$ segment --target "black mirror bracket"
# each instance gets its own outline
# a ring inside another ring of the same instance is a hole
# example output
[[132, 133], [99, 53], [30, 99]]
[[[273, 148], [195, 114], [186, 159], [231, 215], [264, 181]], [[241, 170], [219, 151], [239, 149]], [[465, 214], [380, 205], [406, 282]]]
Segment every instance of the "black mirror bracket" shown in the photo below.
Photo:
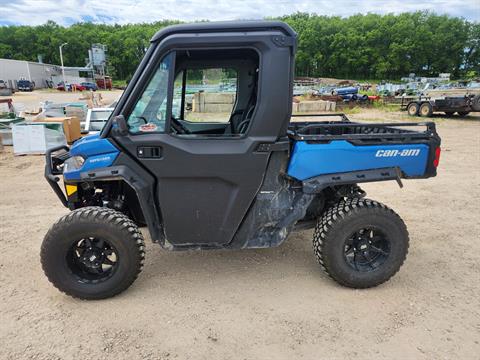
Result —
[[127, 123], [123, 115], [118, 115], [114, 117], [112, 124], [112, 130], [111, 128], [112, 135], [117, 136], [124, 136], [128, 134], [128, 128]]

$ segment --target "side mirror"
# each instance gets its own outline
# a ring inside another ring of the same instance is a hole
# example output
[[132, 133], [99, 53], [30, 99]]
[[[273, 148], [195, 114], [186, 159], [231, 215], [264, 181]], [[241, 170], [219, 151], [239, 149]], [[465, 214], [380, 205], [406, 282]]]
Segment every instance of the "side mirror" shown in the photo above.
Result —
[[118, 115], [113, 118], [112, 127], [112, 134], [115, 136], [124, 136], [128, 134], [128, 128], [127, 123], [123, 115]]

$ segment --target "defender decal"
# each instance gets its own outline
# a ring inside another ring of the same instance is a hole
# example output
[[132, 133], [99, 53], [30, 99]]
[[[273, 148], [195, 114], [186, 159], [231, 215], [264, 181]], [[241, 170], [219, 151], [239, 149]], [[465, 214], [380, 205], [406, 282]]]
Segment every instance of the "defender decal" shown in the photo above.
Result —
[[95, 163], [99, 162], [110, 161], [112, 160], [111, 156], [103, 156], [105, 157], [100, 157], [89, 159], [88, 160], [89, 163]]

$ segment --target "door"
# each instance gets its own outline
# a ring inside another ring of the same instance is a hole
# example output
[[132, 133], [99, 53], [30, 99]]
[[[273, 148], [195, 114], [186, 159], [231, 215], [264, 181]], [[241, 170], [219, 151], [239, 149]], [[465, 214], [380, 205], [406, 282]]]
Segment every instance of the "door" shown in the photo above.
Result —
[[[249, 123], [255, 121], [255, 106], [257, 94], [258, 64], [258, 54], [249, 50], [182, 51], [171, 52], [156, 65], [141, 95], [130, 113], [126, 115], [129, 128], [129, 135], [116, 139], [124, 148], [156, 177], [155, 201], [160, 209], [167, 241], [177, 246], [222, 246], [230, 242], [248, 210], [262, 183], [269, 156], [268, 152], [257, 151], [258, 145], [266, 140], [249, 133]], [[222, 67], [214, 67], [215, 59], [222, 57]], [[230, 58], [233, 68], [225, 67]], [[238, 125], [243, 122], [241, 129], [233, 125], [234, 121]], [[196, 102], [203, 101], [202, 110]], [[206, 66], [202, 70], [202, 60]]]

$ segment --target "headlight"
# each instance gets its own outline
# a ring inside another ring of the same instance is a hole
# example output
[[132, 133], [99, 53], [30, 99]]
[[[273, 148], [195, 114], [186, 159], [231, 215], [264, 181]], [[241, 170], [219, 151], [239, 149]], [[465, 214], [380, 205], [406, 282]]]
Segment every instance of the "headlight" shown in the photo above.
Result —
[[85, 161], [83, 157], [79, 156], [75, 156], [68, 158], [64, 163], [64, 172], [67, 172], [77, 170], [83, 166], [84, 162]]

